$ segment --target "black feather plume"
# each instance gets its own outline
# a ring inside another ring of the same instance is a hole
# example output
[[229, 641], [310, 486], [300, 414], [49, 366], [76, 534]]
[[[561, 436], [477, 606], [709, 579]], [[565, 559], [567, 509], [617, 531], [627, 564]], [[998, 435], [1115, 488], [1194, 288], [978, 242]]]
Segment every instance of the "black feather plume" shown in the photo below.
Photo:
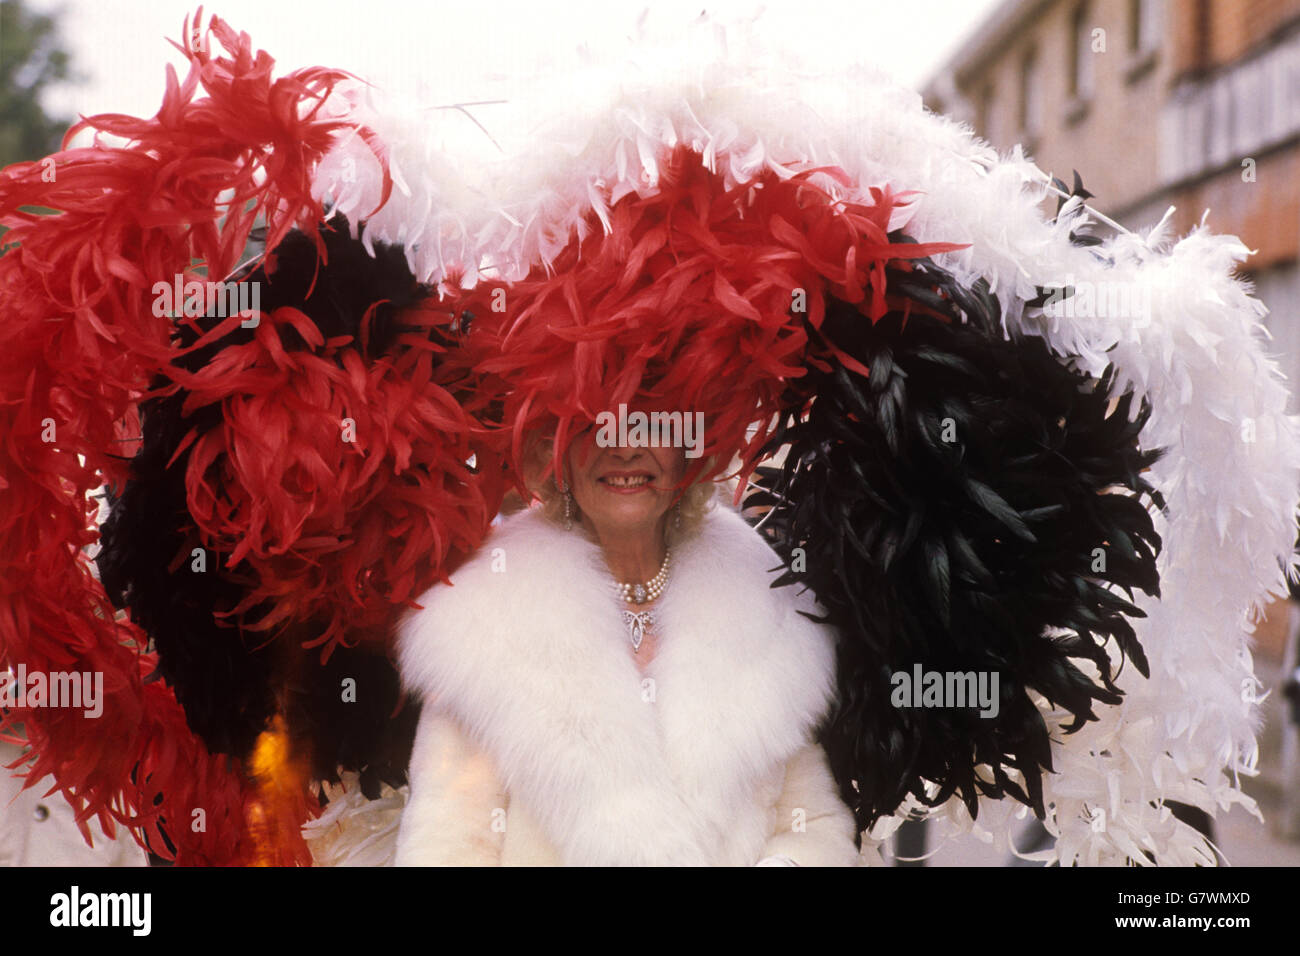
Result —
[[[1112, 378], [1094, 379], [1068, 368], [1037, 338], [1004, 339], [997, 301], [983, 282], [967, 289], [929, 260], [888, 271], [890, 300], [923, 305], [908, 316], [894, 310], [874, 324], [851, 304], [832, 300], [820, 329], [808, 328], [819, 358], [791, 388], [787, 412], [765, 454], [786, 453], [779, 467], [762, 467], [746, 508], [767, 513], [761, 526], [788, 566], [776, 584], [811, 588], [838, 633], [838, 698], [821, 734], [841, 791], [863, 829], [896, 810], [909, 793], [930, 806], [957, 794], [975, 815], [979, 795], [1011, 796], [1043, 815], [1041, 772], [1052, 770], [1048, 730], [1029, 693], [1035, 691], [1073, 715], [1070, 731], [1095, 718], [1094, 705], [1119, 703], [1107, 643], [1146, 675], [1148, 664], [1128, 619], [1143, 615], [1131, 602], [1135, 591], [1159, 595], [1155, 558], [1160, 545], [1148, 505], [1164, 506], [1143, 474], [1159, 454], [1140, 447], [1139, 436], [1150, 409], [1112, 391]], [[894, 676], [919, 666], [925, 672], [998, 674], [997, 716], [981, 717], [979, 708], [893, 706]], [[834, 357], [838, 349], [870, 370], [866, 377], [852, 372]], [[1096, 668], [1097, 680], [1077, 666], [1084, 661]]]

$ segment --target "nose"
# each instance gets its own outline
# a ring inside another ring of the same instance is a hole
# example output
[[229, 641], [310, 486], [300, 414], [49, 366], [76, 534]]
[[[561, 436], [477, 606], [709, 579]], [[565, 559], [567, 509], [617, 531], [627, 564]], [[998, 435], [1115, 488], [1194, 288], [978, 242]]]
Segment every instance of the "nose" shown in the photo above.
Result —
[[606, 449], [609, 454], [621, 462], [630, 462], [640, 457], [644, 454], [644, 449], [638, 446], [629, 446], [621, 445], [619, 446], [612, 446]]

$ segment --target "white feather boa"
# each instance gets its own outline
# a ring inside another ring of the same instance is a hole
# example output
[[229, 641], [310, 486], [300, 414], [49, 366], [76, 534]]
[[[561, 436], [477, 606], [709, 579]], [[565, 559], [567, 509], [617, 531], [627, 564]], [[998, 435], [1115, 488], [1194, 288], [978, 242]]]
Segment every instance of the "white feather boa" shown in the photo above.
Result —
[[[418, 113], [395, 119], [393, 109], [351, 98], [342, 106], [382, 135], [399, 184], [393, 199], [366, 224], [366, 238], [408, 243], [412, 267], [423, 281], [475, 280], [485, 266], [510, 280], [551, 259], [623, 195], [656, 189], [659, 156], [680, 143], [688, 144], [733, 185], [799, 163], [837, 164], [863, 185], [918, 191], [904, 226], [915, 240], [967, 242], [970, 248], [936, 257], [965, 283], [984, 277], [1002, 302], [1006, 329], [1043, 337], [1059, 356], [1095, 374], [1113, 363], [1120, 385], [1150, 398], [1155, 410], [1143, 434], [1144, 445], [1167, 450], [1151, 474], [1169, 509], [1160, 519], [1162, 599], [1141, 602], [1150, 617], [1136, 625], [1152, 666], [1149, 681], [1128, 666], [1119, 681], [1126, 699], [1075, 734], [1053, 733], [1054, 773], [1044, 779], [1049, 829], [1059, 839], [1045, 860], [1083, 864], [1145, 863], [1144, 850], [1162, 864], [1213, 863], [1215, 854], [1199, 835], [1174, 819], [1162, 801], [1180, 800], [1213, 814], [1238, 802], [1259, 813], [1239, 788], [1239, 776], [1256, 773], [1259, 713], [1250, 651], [1252, 624], [1263, 603], [1285, 592], [1284, 566], [1290, 566], [1300, 478], [1298, 422], [1285, 414], [1287, 393], [1259, 323], [1265, 309], [1231, 273], [1248, 252], [1237, 239], [1198, 229], [1175, 243], [1160, 226], [1147, 236], [1121, 235], [1092, 250], [1074, 246], [1067, 235], [1085, 213], [1073, 201], [1054, 224], [1041, 213], [1046, 177], [1017, 150], [1002, 158], [964, 127], [924, 110], [917, 95], [860, 66], [834, 70], [756, 45], [751, 35], [703, 25], [669, 44], [642, 37], [630, 50], [610, 50], [563, 77], [526, 78], [521, 96], [491, 128], [506, 154], [489, 168], [457, 166], [437, 151]], [[1025, 306], [1042, 288], [1118, 281], [1150, 293], [1150, 311], [1125, 317], [1053, 317]], [[321, 168], [316, 189], [355, 219], [378, 204], [377, 165], [358, 139], [341, 144]], [[982, 800], [978, 825], [955, 800], [941, 811], [961, 828], [1008, 834], [1019, 805]], [[881, 839], [898, 823], [895, 817], [872, 832]], [[1050, 727], [1062, 723], [1042, 702]]]

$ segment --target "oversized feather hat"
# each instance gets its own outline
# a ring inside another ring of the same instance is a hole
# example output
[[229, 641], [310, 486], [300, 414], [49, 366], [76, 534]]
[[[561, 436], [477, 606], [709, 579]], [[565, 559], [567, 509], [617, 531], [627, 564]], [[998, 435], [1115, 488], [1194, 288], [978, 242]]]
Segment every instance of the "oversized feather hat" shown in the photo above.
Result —
[[[22, 306], [4, 336], [24, 361], [5, 377], [5, 583], [14, 612], [2, 640], [8, 664], [102, 666], [121, 676], [110, 699], [125, 749], [86, 739], [76, 715], [21, 714], [39, 764], [91, 814], [127, 825], [186, 862], [305, 858], [296, 825], [321, 809], [308, 782], [355, 770], [362, 778], [329, 809], [332, 820], [401, 785], [412, 720], [386, 655], [384, 624], [478, 544], [509, 483], [520, 484], [527, 436], [554, 433], [557, 447], [600, 412], [635, 402], [706, 413], [706, 448], [693, 479], [738, 472], [751, 514], [788, 565], [782, 585], [811, 588], [839, 636], [837, 701], [821, 732], [842, 793], [873, 841], [920, 808], [1006, 835], [1017, 807], [1030, 806], [1057, 838], [1049, 857], [1069, 864], [1214, 862], [1206, 839], [1170, 814], [1169, 800], [1215, 811], [1244, 802], [1238, 776], [1255, 771], [1257, 712], [1249, 633], [1258, 608], [1285, 589], [1295, 531], [1300, 451], [1282, 380], [1259, 335], [1263, 307], [1231, 273], [1248, 252], [1234, 237], [1102, 230], [1079, 188], [1056, 183], [1016, 151], [1005, 157], [865, 66], [829, 69], [762, 46], [751, 31], [701, 23], [671, 40], [645, 35], [561, 75], [527, 78], [508, 109], [480, 117], [502, 154], [486, 163], [477, 147], [448, 148], [425, 110], [407, 109], [330, 70], [273, 79], [271, 62], [217, 20], [184, 43], [194, 68], [152, 121], [89, 120], [133, 143], [55, 155], [56, 183], [30, 163], [6, 170], [0, 206], [17, 246], [0, 259], [0, 281]], [[216, 314], [155, 318], [146, 293], [198, 257], [211, 275], [232, 276], [260, 209], [266, 224], [252, 281], [269, 295], [255, 326]], [[915, 671], [1000, 675], [996, 711], [899, 706], [897, 676]], [[67, 542], [92, 543], [83, 496], [105, 478], [118, 495], [99, 566], [122, 620]], [[200, 787], [221, 792], [222, 843], [186, 833], [182, 809], [213, 797], [182, 784], [176, 757], [215, 769]], [[338, 708], [338, 674], [363, 674], [375, 710]], [[242, 689], [243, 704], [212, 692], [214, 666]], [[121, 446], [140, 410], [145, 424], [138, 454]], [[207, 578], [184, 568], [196, 550], [215, 559]], [[45, 417], [70, 438], [41, 442]], [[18, 208], [36, 204], [65, 212], [43, 219]]]

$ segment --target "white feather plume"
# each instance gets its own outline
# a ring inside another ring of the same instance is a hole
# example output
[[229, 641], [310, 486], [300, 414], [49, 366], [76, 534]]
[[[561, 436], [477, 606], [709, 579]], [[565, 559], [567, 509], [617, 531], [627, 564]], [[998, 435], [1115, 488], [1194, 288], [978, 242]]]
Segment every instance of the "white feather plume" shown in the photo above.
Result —
[[316, 866], [393, 866], [401, 817], [409, 795], [409, 786], [396, 789], [382, 783], [380, 798], [369, 800], [361, 791], [358, 774], [349, 772], [340, 775], [340, 784], [324, 784], [329, 803], [322, 815], [304, 825], [302, 831]]

